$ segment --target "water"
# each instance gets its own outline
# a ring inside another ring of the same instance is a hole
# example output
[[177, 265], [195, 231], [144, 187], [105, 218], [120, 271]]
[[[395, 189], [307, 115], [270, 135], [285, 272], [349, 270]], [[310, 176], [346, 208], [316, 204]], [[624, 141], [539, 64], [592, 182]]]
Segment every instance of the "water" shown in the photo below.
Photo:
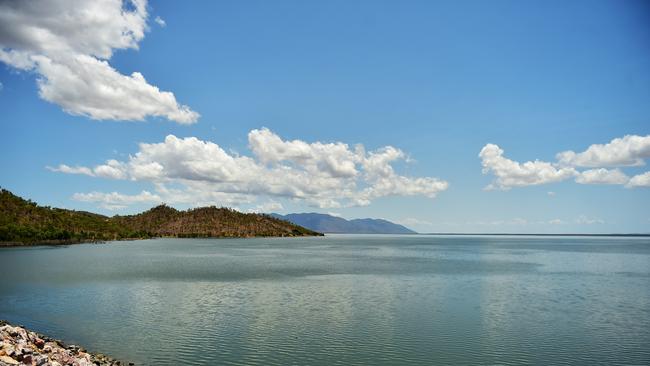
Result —
[[650, 364], [650, 242], [649, 238], [481, 237], [384, 236], [336, 235], [318, 238], [208, 240], [194, 239], [167, 239], [58, 247], [0, 249], [0, 317], [89, 349], [143, 365], [370, 365], [587, 364], [591, 365]]

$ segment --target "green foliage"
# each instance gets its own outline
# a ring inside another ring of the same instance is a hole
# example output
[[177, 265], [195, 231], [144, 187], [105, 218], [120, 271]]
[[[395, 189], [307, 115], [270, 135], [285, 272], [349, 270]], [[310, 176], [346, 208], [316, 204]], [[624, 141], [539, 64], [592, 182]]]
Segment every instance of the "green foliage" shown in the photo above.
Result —
[[320, 234], [296, 225], [266, 215], [254, 214], [245, 214], [228, 208], [206, 207], [180, 211], [165, 205], [158, 206], [137, 215], [109, 217], [88, 212], [38, 206], [35, 202], [21, 198], [4, 189], [0, 189], [0, 242], [16, 244], [50, 243], [54, 244], [63, 243], [149, 238], [154, 237], [179, 237], [196, 238], [219, 237], [295, 236], [320, 235]]

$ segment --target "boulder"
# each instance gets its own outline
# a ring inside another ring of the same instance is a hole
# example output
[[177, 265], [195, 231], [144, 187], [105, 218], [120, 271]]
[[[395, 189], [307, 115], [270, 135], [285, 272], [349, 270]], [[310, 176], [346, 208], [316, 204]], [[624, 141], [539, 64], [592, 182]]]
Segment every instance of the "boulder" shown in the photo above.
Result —
[[18, 365], [19, 363], [19, 362], [10, 357], [6, 356], [0, 356], [0, 362], [2, 362], [9, 365]]

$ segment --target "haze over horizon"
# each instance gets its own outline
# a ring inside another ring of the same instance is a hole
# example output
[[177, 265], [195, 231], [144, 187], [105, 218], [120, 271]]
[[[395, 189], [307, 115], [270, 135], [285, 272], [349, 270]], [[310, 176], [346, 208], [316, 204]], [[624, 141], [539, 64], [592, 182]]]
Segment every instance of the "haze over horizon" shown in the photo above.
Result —
[[409, 2], [374, 1], [310, 3], [294, 1], [266, 2], [205, 2], [184, 6], [176, 2], [103, 0], [70, 2], [61, 0], [42, 3], [0, 1], [0, 155], [0, 186], [40, 204], [115, 215], [139, 212], [163, 202], [180, 209], [208, 205], [227, 206], [250, 212], [320, 212], [348, 218], [383, 218], [421, 232], [514, 233], [650, 233], [650, 39], [650, 5], [643, 1], [510, 2]]

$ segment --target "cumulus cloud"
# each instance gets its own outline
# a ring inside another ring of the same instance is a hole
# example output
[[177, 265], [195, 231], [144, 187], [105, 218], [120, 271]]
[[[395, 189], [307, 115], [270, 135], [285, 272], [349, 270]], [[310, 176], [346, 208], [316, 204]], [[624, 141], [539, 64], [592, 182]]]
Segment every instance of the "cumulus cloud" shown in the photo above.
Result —
[[74, 194], [72, 198], [76, 201], [97, 203], [102, 207], [111, 210], [121, 209], [133, 204], [140, 203], [148, 203], [152, 204], [161, 203], [162, 201], [160, 196], [151, 193], [147, 191], [143, 191], [136, 195], [129, 195], [121, 194], [116, 192], [106, 193], [99, 192], [79, 193]]
[[637, 175], [631, 178], [627, 184], [626, 187], [630, 188], [639, 187], [650, 187], [650, 171], [642, 174]]
[[147, 0], [54, 0], [50, 1], [0, 1], [0, 61], [16, 69], [35, 72], [39, 76], [37, 82], [41, 98], [61, 106], [68, 113], [100, 120], [142, 120], [150, 116], [163, 117], [182, 124], [194, 123], [198, 120], [199, 114], [184, 105], [178, 103], [173, 93], [164, 91], [148, 83], [141, 73], [122, 74], [109, 65], [108, 61], [116, 49], [137, 49], [147, 30]]
[[150, 182], [155, 184], [157, 193], [169, 203], [200, 202], [204, 204], [231, 204], [252, 203], [263, 197], [271, 198], [270, 202], [279, 198], [301, 201], [316, 207], [331, 208], [366, 205], [378, 198], [388, 196], [423, 196], [432, 198], [449, 187], [447, 182], [433, 177], [409, 177], [398, 174], [391, 165], [397, 161], [406, 160], [406, 154], [399, 149], [389, 146], [368, 152], [360, 144], [353, 148], [343, 143], [306, 142], [299, 140], [284, 140], [267, 128], [249, 131], [248, 140], [252, 156], [242, 156], [228, 152], [215, 143], [194, 137], [180, 138], [171, 134], [159, 143], [140, 143], [138, 151], [125, 161], [109, 160], [93, 167], [73, 166], [63, 164], [47, 169], [68, 174], [82, 174], [95, 177]]
[[558, 167], [550, 163], [536, 160], [520, 163], [509, 159], [503, 156], [504, 152], [500, 147], [494, 144], [486, 144], [478, 154], [482, 161], [483, 171], [484, 174], [491, 173], [496, 177], [495, 181], [486, 188], [489, 189], [501, 189], [505, 190], [515, 187], [544, 184], [548, 183], [557, 182], [573, 177], [577, 174], [574, 168]]
[[589, 148], [583, 152], [579, 153], [572, 151], [565, 151], [557, 154], [557, 159], [560, 164], [579, 167], [611, 167], [634, 166], [644, 165], [644, 159], [650, 157], [650, 135], [646, 136], [627, 135], [621, 138], [616, 138], [606, 144], [596, 144], [589, 146]]
[[253, 153], [261, 162], [273, 164], [288, 162], [302, 166], [306, 170], [313, 174], [322, 174], [337, 177], [354, 177], [357, 173], [356, 165], [360, 160], [359, 151], [352, 151], [348, 145], [343, 143], [331, 143], [325, 144], [318, 142], [310, 144], [299, 140], [285, 141], [269, 130], [264, 128], [257, 130], [253, 130], [248, 134], [249, 145]]
[[[520, 163], [504, 157], [504, 151], [498, 146], [494, 144], [486, 144], [479, 153], [482, 163], [484, 174], [492, 173], [495, 177], [495, 181], [485, 188], [506, 190], [515, 187], [519, 187], [557, 182], [572, 178], [579, 184], [604, 184], [625, 185], [630, 188], [648, 186], [647, 177], [641, 175], [630, 178], [618, 168], [643, 165], [646, 158], [650, 157], [650, 136], [627, 135], [621, 138], [616, 138], [606, 144], [594, 144], [583, 152], [566, 151], [556, 154], [557, 162], [548, 162], [536, 160]], [[595, 168], [581, 171], [577, 169], [586, 167]]]
[[583, 171], [576, 177], [575, 182], [582, 184], [624, 184], [628, 182], [629, 178], [622, 172], [618, 169], [609, 170], [607, 169], [601, 168], [599, 169], [594, 169]]

